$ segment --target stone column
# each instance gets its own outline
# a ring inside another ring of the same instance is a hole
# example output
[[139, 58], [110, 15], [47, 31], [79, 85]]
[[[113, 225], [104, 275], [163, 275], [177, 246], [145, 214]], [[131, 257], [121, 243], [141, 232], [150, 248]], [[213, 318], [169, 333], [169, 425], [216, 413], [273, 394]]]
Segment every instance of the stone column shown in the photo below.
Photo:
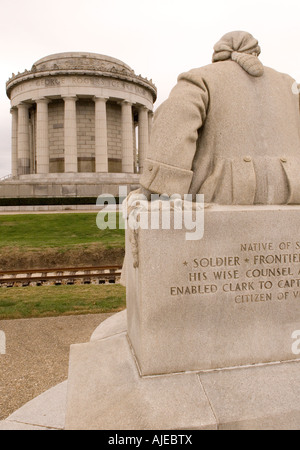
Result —
[[49, 174], [49, 144], [48, 121], [48, 106], [49, 100], [45, 98], [41, 98], [36, 100], [37, 109], [36, 130], [36, 173], [41, 174]]
[[148, 114], [148, 127], [149, 143], [150, 141], [152, 129], [153, 119], [153, 111], [149, 111]]
[[143, 106], [139, 108], [138, 119], [138, 142], [139, 164], [139, 173], [143, 172], [144, 163], [147, 153], [148, 149], [149, 137], [149, 126], [148, 109], [144, 106]]
[[75, 96], [63, 97], [65, 103], [64, 108], [64, 152], [65, 168], [65, 172], [73, 172], [78, 173], [77, 145], [77, 126], [76, 109], [76, 105], [77, 97]]
[[20, 103], [18, 106], [18, 175], [30, 174], [30, 157], [29, 124], [29, 111], [30, 104]]
[[132, 104], [127, 101], [123, 101], [122, 104], [122, 173], [134, 173], [134, 168], [133, 147], [133, 123], [132, 108]]
[[30, 174], [36, 173], [35, 172], [35, 148], [34, 129], [34, 124], [33, 113], [29, 119], [29, 138], [30, 158]]
[[107, 133], [107, 124], [106, 103], [108, 99], [104, 98], [94, 97], [95, 105], [95, 172], [108, 173], [108, 156]]
[[12, 142], [11, 140], [12, 145], [11, 162], [11, 172], [13, 177], [17, 177], [18, 173], [18, 112], [17, 108], [13, 107], [10, 111], [12, 115]]

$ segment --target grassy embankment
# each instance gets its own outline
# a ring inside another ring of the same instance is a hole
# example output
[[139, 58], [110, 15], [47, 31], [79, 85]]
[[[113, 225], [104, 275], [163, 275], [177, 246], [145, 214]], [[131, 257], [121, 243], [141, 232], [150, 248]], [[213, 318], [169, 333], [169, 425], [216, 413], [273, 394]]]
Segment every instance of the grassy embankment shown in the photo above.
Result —
[[[114, 264], [122, 264], [124, 252], [124, 230], [116, 229], [99, 230], [96, 224], [96, 213], [65, 213], [63, 214], [33, 214], [0, 216], [0, 270], [10, 270], [32, 268], [68, 267]], [[22, 318], [92, 313], [113, 312], [122, 310], [125, 306], [125, 289], [118, 285], [77, 285], [65, 286], [53, 286], [5, 288], [0, 288], [0, 319]]]

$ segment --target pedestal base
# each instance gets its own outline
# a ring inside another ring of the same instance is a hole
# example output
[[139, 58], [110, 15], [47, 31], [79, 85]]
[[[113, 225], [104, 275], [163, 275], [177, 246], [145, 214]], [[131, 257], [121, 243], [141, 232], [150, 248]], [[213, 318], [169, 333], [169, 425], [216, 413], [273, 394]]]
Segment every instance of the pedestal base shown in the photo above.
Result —
[[126, 331], [126, 315], [122, 312], [100, 326], [90, 343], [73, 345], [71, 348], [66, 417], [66, 429], [79, 430], [105, 429], [124, 430], [203, 430], [221, 429], [238, 430], [244, 429], [259, 430], [300, 429], [300, 361], [208, 371], [190, 372], [153, 376], [141, 376]]

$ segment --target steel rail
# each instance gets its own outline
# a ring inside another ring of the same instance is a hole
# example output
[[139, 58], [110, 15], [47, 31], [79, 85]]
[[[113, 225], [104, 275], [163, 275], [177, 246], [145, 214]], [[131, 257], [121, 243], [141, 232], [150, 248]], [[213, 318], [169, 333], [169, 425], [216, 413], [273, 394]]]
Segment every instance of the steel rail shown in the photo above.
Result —
[[40, 286], [44, 285], [61, 284], [102, 284], [106, 283], [115, 284], [119, 283], [121, 275], [121, 266], [98, 266], [63, 268], [39, 269], [22, 270], [4, 271], [0, 271], [0, 287], [6, 287], [23, 286], [36, 285]]

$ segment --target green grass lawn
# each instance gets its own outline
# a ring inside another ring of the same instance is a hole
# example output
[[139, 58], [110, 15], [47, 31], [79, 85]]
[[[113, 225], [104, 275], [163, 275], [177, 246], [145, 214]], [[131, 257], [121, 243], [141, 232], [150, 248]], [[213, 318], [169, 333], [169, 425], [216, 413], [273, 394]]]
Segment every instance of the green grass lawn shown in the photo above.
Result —
[[47, 317], [63, 315], [107, 313], [111, 313], [123, 310], [125, 307], [125, 288], [120, 285], [63, 285], [59, 286], [54, 286], [3, 288], [0, 289], [0, 320], [40, 317]]
[[[0, 259], [2, 249], [2, 257], [3, 261], [9, 257], [14, 261], [14, 266], [18, 266], [18, 263], [23, 256], [41, 253], [41, 260], [45, 262], [47, 253], [51, 249], [63, 255], [75, 251], [75, 258], [79, 258], [83, 249], [94, 249], [96, 245], [110, 254], [115, 249], [124, 249], [125, 234], [123, 228], [99, 230], [96, 223], [97, 213], [62, 213], [60, 214], [36, 214], [0, 215]], [[61, 286], [52, 286], [5, 288], [0, 288], [0, 319], [9, 319], [92, 313], [115, 312], [125, 308], [125, 288], [119, 285], [63, 285]], [[80, 258], [71, 265], [81, 264]], [[117, 225], [119, 215], [117, 215]]]
[[[94, 243], [100, 244], [105, 248], [119, 248], [124, 247], [124, 229], [112, 229], [100, 230], [97, 226], [96, 221], [97, 213], [64, 213], [62, 214], [34, 214], [6, 215], [0, 216], [0, 247], [15, 247], [27, 249], [37, 249], [71, 247], [84, 244], [88, 245]], [[119, 215], [117, 213], [117, 225]]]

